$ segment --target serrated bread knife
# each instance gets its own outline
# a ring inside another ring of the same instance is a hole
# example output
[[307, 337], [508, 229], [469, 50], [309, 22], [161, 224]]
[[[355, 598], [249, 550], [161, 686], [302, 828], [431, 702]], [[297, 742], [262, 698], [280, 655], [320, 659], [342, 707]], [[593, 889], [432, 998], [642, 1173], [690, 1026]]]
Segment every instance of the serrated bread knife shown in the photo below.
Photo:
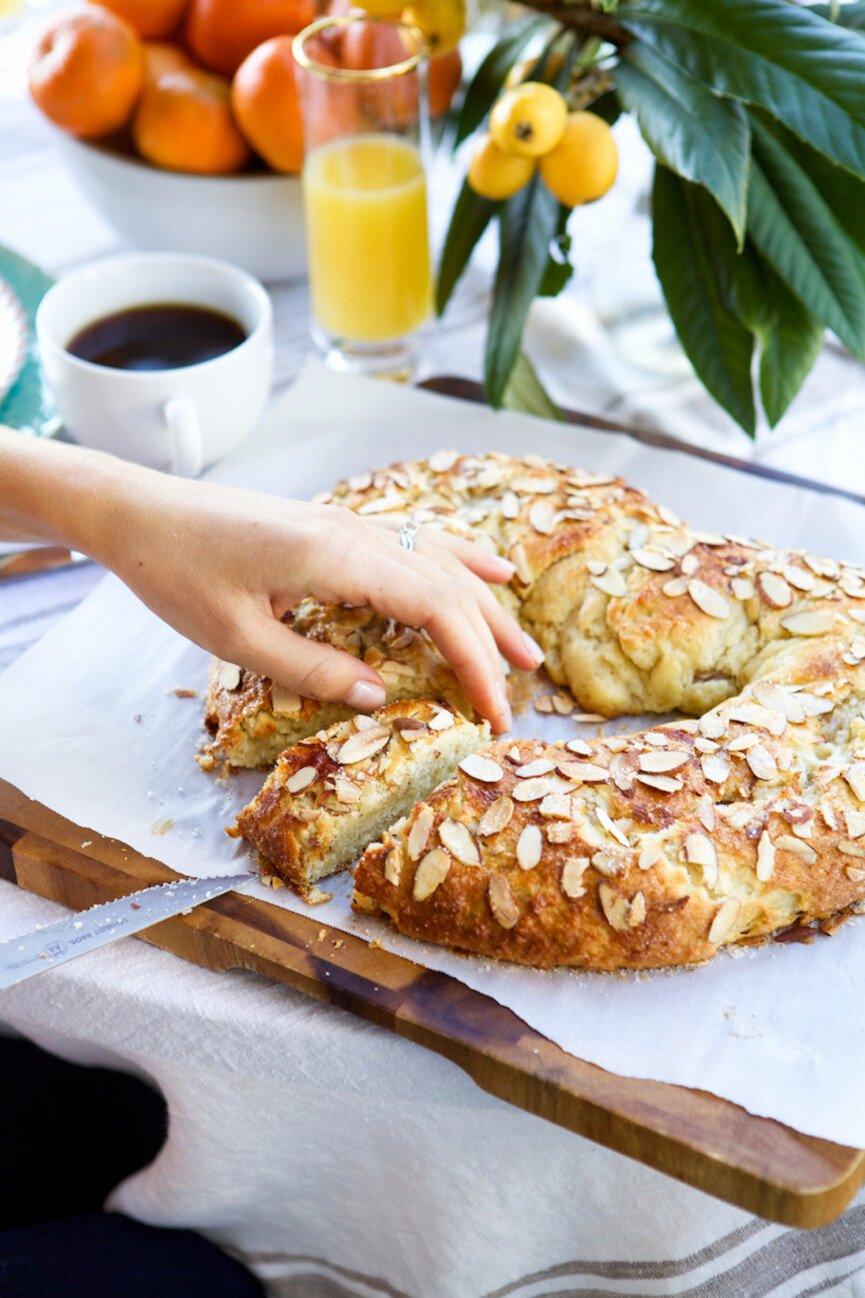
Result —
[[232, 890], [242, 890], [257, 878], [259, 874], [246, 871], [242, 874], [213, 878], [185, 878], [154, 886], [73, 914], [57, 922], [0, 942], [0, 991], [118, 939], [131, 935]]

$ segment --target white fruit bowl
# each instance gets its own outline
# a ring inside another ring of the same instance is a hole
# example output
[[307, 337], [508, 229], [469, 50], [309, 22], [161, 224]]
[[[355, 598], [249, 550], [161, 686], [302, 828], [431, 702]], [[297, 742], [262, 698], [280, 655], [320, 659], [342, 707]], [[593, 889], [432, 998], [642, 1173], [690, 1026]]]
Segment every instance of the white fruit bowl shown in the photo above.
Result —
[[127, 242], [143, 250], [188, 252], [226, 260], [269, 282], [306, 276], [306, 250], [300, 178], [261, 171], [229, 176], [202, 176], [161, 170], [106, 143], [82, 141], [59, 131], [53, 133], [68, 170], [88, 200]]

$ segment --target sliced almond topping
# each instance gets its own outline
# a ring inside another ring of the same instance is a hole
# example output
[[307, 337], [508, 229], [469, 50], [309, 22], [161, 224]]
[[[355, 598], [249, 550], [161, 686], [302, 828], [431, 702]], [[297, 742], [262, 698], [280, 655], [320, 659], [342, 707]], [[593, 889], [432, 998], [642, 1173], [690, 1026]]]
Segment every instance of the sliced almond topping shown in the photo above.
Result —
[[865, 836], [865, 812], [851, 809], [847, 809], [844, 813], [848, 838], [855, 839]]
[[538, 801], [550, 793], [561, 791], [559, 785], [545, 777], [525, 779], [515, 786], [512, 792], [512, 796], [516, 801], [525, 802]]
[[852, 763], [844, 773], [844, 777], [855, 796], [861, 802], [865, 802], [865, 761]]
[[499, 798], [488, 807], [482, 817], [477, 830], [479, 836], [485, 837], [499, 832], [508, 825], [513, 815], [514, 809], [514, 803], [510, 797], [504, 796]]
[[644, 785], [665, 793], [671, 793], [679, 791], [683, 788], [683, 781], [678, 778], [662, 774], [657, 775], [641, 773], [636, 776], [637, 781]]
[[614, 784], [621, 792], [627, 792], [632, 786], [636, 776], [639, 759], [638, 754], [631, 752], [620, 752], [614, 754], [610, 760], [609, 771]]
[[428, 462], [429, 468], [437, 473], [442, 473], [446, 472], [454, 466], [459, 458], [459, 452], [455, 450], [445, 449], [441, 449], [429, 457]]
[[386, 881], [394, 886], [398, 886], [400, 881], [402, 861], [400, 852], [397, 848], [393, 848], [387, 854], [384, 865], [384, 876]]
[[539, 807], [540, 814], [543, 818], [569, 820], [571, 815], [570, 799], [567, 793], [548, 793], [542, 800]]
[[514, 898], [506, 878], [500, 874], [493, 874], [490, 879], [488, 887], [488, 898], [492, 914], [501, 927], [508, 929], [513, 928], [519, 920], [520, 914], [518, 906]]
[[627, 854], [618, 848], [607, 848], [594, 852], [591, 858], [591, 864], [601, 873], [608, 877], [615, 877], [622, 874], [626, 870], [628, 862]]
[[413, 898], [417, 901], [422, 901], [428, 898], [437, 888], [447, 875], [450, 869], [451, 859], [446, 851], [436, 848], [426, 853], [419, 863], [416, 870], [413, 885]]
[[618, 932], [626, 932], [629, 926], [629, 904], [626, 898], [605, 882], [600, 882], [598, 890], [599, 898], [604, 915], [611, 927]]
[[517, 576], [521, 582], [526, 585], [530, 584], [532, 580], [532, 570], [525, 547], [522, 543], [517, 542], [509, 549], [508, 557], [515, 567]]
[[769, 780], [777, 778], [778, 770], [774, 756], [764, 745], [758, 744], [747, 751], [746, 760], [752, 772], [757, 779], [764, 780]]
[[602, 723], [610, 719], [598, 713], [588, 712], [575, 712], [572, 719], [576, 722], [588, 724], [593, 723]]
[[786, 851], [798, 856], [807, 864], [815, 864], [818, 858], [818, 854], [812, 846], [791, 835], [782, 835], [775, 839], [774, 845], [777, 851]]
[[573, 710], [575, 706], [575, 700], [570, 694], [563, 691], [558, 691], [552, 698], [552, 703], [554, 711], [559, 715], [564, 716], [569, 715]]
[[551, 761], [545, 758], [538, 758], [516, 768], [515, 775], [522, 778], [528, 778], [541, 776], [551, 773], [555, 768], [555, 764]]
[[531, 506], [529, 512], [529, 521], [534, 530], [543, 535], [551, 535], [554, 530], [554, 516], [555, 512], [550, 502], [542, 500], [534, 502]]
[[219, 688], [231, 691], [235, 690], [240, 686], [242, 675], [242, 670], [238, 665], [230, 663], [222, 662], [219, 668], [217, 676], [217, 683]]
[[685, 839], [683, 850], [684, 857], [687, 862], [699, 865], [703, 870], [704, 880], [707, 886], [713, 887], [717, 884], [719, 875], [717, 855], [713, 842], [704, 834], [699, 832], [692, 832]]
[[292, 794], [299, 792], [306, 788], [316, 780], [317, 776], [317, 769], [313, 766], [304, 766], [293, 773], [286, 782], [286, 790]]
[[756, 875], [758, 880], [765, 883], [771, 877], [774, 870], [775, 856], [775, 848], [769, 836], [768, 831], [764, 830], [761, 835], [758, 844], [757, 852]]
[[640, 756], [640, 770], [649, 773], [663, 773], [678, 769], [688, 761], [689, 754], [680, 750], [669, 750], [667, 751], [654, 751], [645, 753]]
[[548, 694], [538, 697], [534, 702], [534, 707], [537, 712], [541, 714], [552, 714], [554, 710], [553, 696]]
[[309, 807], [307, 808], [299, 808], [294, 814], [297, 821], [301, 823], [309, 824], [320, 818], [322, 812], [322, 808]]
[[647, 912], [646, 900], [642, 891], [638, 891], [631, 900], [628, 915], [628, 926], [632, 928], [637, 927], [645, 921]]
[[757, 578], [757, 584], [764, 599], [770, 606], [777, 609], [786, 608], [792, 603], [793, 595], [789, 585], [783, 577], [770, 571], [761, 571]]
[[799, 636], [815, 636], [824, 634], [832, 630], [836, 621], [836, 614], [830, 610], [795, 613], [781, 619], [781, 626], [792, 634]]
[[680, 566], [680, 570], [684, 576], [691, 577], [699, 569], [700, 563], [698, 556], [692, 553], [686, 553], [682, 559]]
[[716, 913], [711, 925], [708, 936], [709, 942], [715, 945], [720, 944], [729, 935], [739, 916], [741, 904], [738, 898], [728, 897], [720, 906]]
[[680, 519], [667, 507], [663, 505], [657, 505], [656, 508], [658, 515], [664, 523], [666, 523], [669, 527], [676, 528], [680, 526]]
[[603, 574], [590, 576], [590, 581], [595, 587], [611, 597], [624, 597], [627, 593], [627, 585], [623, 574], [615, 569], [607, 569]]
[[553, 821], [544, 828], [548, 843], [555, 844], [569, 842], [573, 836], [574, 827], [572, 823], [559, 821]]
[[841, 839], [836, 844], [838, 851], [847, 856], [865, 858], [865, 844], [848, 839]]
[[594, 576], [599, 576], [607, 571], [608, 566], [604, 561], [591, 560], [587, 562], [587, 569], [590, 574]]
[[728, 718], [722, 711], [713, 711], [703, 715], [698, 722], [700, 733], [705, 737], [712, 740], [720, 740], [726, 735], [728, 727]]
[[571, 899], [576, 899], [586, 894], [582, 882], [584, 873], [590, 863], [587, 857], [576, 857], [567, 859], [562, 869], [561, 880], [562, 891]]
[[516, 851], [517, 860], [522, 870], [530, 870], [537, 866], [541, 859], [543, 842], [540, 828], [536, 825], [528, 825], [522, 831], [517, 842]]
[[428, 723], [428, 726], [431, 731], [438, 732], [451, 728], [455, 723], [456, 719], [452, 713], [444, 709], [438, 709]]
[[477, 845], [465, 825], [452, 819], [445, 819], [440, 825], [438, 831], [440, 840], [443, 845], [455, 859], [465, 865], [478, 867], [481, 863], [480, 853]]
[[515, 493], [509, 490], [502, 495], [500, 508], [502, 516], [506, 519], [510, 520], [517, 519], [519, 512], [519, 502]]
[[302, 702], [301, 697], [298, 693], [289, 690], [277, 683], [273, 683], [271, 689], [271, 710], [278, 715], [292, 715], [300, 710]]
[[605, 768], [589, 762], [576, 762], [564, 760], [558, 763], [556, 769], [566, 780], [575, 780], [585, 783], [596, 783], [605, 782], [609, 776], [609, 771]]
[[753, 685], [752, 692], [754, 697], [760, 705], [772, 711], [779, 712], [785, 716], [786, 720], [794, 724], [801, 723], [805, 718], [805, 712], [797, 695], [789, 690], [776, 683], [765, 680], [759, 680]]
[[726, 747], [726, 751], [730, 753], [742, 753], [760, 744], [760, 737], [756, 734], [752, 732], [747, 732], [738, 735], [729, 742]]
[[347, 765], [356, 763], [368, 759], [382, 750], [388, 743], [391, 737], [391, 730], [378, 724], [373, 726], [358, 730], [343, 743], [337, 752], [336, 759], [340, 764]]
[[640, 870], [644, 871], [649, 869], [660, 862], [663, 858], [663, 848], [658, 842], [646, 844], [640, 851], [637, 863]]
[[637, 548], [632, 550], [632, 554], [636, 563], [645, 568], [660, 572], [671, 570], [675, 565], [674, 560], [667, 555], [650, 548]]
[[746, 602], [755, 596], [755, 588], [754, 584], [749, 578], [737, 577], [732, 580], [731, 585], [732, 592], [735, 598], [741, 602]]
[[361, 788], [343, 774], [333, 776], [333, 787], [338, 801], [345, 805], [353, 805], [360, 801], [362, 794]]
[[593, 749], [584, 741], [580, 739], [575, 739], [568, 741], [565, 745], [566, 749], [571, 752], [581, 756], [590, 757], [593, 755]]
[[688, 592], [688, 578], [684, 576], [674, 578], [666, 582], [662, 587], [662, 593], [666, 596], [672, 598], [683, 596]]
[[477, 754], [470, 754], [459, 763], [459, 768], [469, 777], [485, 783], [494, 783], [500, 780], [504, 773], [500, 765], [495, 761]]
[[710, 795], [707, 793], [701, 796], [698, 801], [698, 814], [701, 824], [707, 833], [712, 833], [716, 827], [716, 816], [714, 803]]
[[812, 573], [796, 565], [789, 565], [784, 568], [784, 576], [789, 584], [800, 591], [807, 592], [813, 589], [815, 582], [814, 577]]
[[435, 816], [432, 808], [425, 804], [420, 809], [415, 818], [408, 836], [407, 849], [409, 857], [412, 861], [416, 861], [426, 849]]
[[688, 592], [695, 605], [705, 614], [719, 620], [724, 620], [729, 616], [730, 608], [728, 601], [721, 593], [698, 578], [692, 578], [688, 585]]
[[731, 771], [731, 761], [727, 754], [722, 752], [701, 755], [701, 768], [705, 779], [710, 782], [718, 784], [723, 784], [729, 776]]
[[622, 846], [628, 848], [630, 845], [628, 839], [616, 823], [602, 806], [595, 807], [595, 814], [598, 821], [604, 830], [608, 833]]

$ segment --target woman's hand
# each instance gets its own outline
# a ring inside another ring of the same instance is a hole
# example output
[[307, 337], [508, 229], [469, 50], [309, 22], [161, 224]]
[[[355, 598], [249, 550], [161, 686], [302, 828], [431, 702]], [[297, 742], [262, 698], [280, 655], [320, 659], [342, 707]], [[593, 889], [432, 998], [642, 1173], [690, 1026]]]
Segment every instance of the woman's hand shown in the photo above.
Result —
[[190, 639], [222, 657], [275, 680], [300, 694], [324, 700], [340, 700], [359, 711], [370, 711], [385, 702], [385, 686], [373, 668], [342, 651], [299, 636], [279, 620], [307, 594], [321, 601], [366, 606], [411, 627], [424, 628], [456, 673], [470, 702], [501, 731], [512, 723], [500, 654], [517, 667], [531, 670], [541, 662], [542, 653], [492, 594], [486, 583], [508, 581], [514, 566], [469, 542], [428, 526], [418, 529], [411, 553], [401, 547], [395, 528], [373, 524], [341, 507], [306, 503], [175, 478], [124, 466], [120, 489], [96, 542], [97, 558], [115, 571], [151, 608]]

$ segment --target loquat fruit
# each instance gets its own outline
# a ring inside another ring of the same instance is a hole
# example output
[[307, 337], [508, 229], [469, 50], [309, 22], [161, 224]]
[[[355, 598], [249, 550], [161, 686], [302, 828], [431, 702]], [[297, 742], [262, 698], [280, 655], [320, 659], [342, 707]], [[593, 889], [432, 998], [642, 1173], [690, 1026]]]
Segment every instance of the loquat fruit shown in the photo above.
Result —
[[520, 190], [532, 177], [536, 164], [533, 159], [502, 151], [488, 133], [480, 137], [469, 167], [467, 176], [468, 184], [480, 196], [495, 201], [507, 199]]
[[505, 91], [493, 107], [490, 117], [490, 131], [494, 141], [502, 151], [525, 157], [536, 158], [546, 154], [558, 144], [563, 135], [568, 118], [567, 105], [562, 95], [546, 83], [529, 81]]
[[615, 180], [618, 166], [618, 151], [610, 126], [604, 119], [588, 111], [578, 111], [569, 114], [564, 132], [558, 144], [539, 161], [541, 176], [557, 199], [568, 208], [595, 201], [608, 192]]

